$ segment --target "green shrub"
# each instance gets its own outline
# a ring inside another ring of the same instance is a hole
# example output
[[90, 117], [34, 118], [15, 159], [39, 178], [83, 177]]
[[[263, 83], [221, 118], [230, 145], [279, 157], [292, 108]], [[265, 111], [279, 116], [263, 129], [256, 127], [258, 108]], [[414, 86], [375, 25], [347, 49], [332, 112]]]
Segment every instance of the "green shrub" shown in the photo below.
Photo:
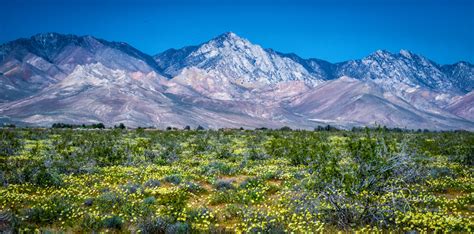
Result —
[[54, 196], [41, 203], [26, 210], [26, 216], [28, 221], [38, 224], [51, 224], [57, 220], [61, 217], [64, 217], [71, 213], [73, 208], [71, 204], [67, 203], [66, 199], [58, 196]]
[[120, 194], [113, 192], [106, 192], [102, 194], [96, 199], [96, 204], [102, 209], [107, 210], [111, 209], [114, 205], [119, 205], [123, 203], [123, 199]]
[[149, 205], [153, 205], [155, 203], [156, 199], [155, 197], [151, 196], [150, 197], [146, 197], [143, 201], [144, 204]]
[[218, 161], [213, 161], [207, 165], [203, 166], [201, 170], [203, 174], [210, 175], [230, 175], [234, 173], [235, 171], [235, 169], [231, 166], [225, 163]]
[[123, 221], [124, 220], [120, 217], [115, 215], [112, 216], [107, 218], [103, 220], [103, 226], [106, 228], [108, 228], [120, 230], [122, 229]]
[[0, 156], [11, 156], [15, 154], [20, 150], [22, 146], [21, 137], [19, 134], [19, 132], [12, 129], [6, 129], [0, 128]]
[[250, 177], [252, 178], [248, 178], [241, 182], [239, 186], [241, 188], [252, 188], [256, 187], [264, 181], [259, 178], [255, 177]]
[[161, 205], [167, 206], [170, 214], [177, 215], [176, 213], [173, 213], [173, 211], [181, 211], [186, 205], [188, 198], [189, 194], [185, 191], [181, 189], [176, 189], [164, 194], [160, 194], [160, 195], [157, 199], [157, 203]]
[[209, 198], [209, 201], [210, 205], [216, 205], [228, 203], [233, 203], [237, 201], [238, 199], [236, 192], [234, 190], [220, 191], [219, 190], [216, 192], [211, 194]]
[[176, 185], [180, 184], [182, 180], [181, 176], [177, 174], [173, 174], [173, 175], [166, 176], [164, 179], [165, 182], [171, 183]]
[[33, 175], [33, 183], [40, 186], [60, 186], [64, 183], [63, 182], [60, 175], [56, 172], [51, 169], [43, 167], [41, 167], [37, 173]]

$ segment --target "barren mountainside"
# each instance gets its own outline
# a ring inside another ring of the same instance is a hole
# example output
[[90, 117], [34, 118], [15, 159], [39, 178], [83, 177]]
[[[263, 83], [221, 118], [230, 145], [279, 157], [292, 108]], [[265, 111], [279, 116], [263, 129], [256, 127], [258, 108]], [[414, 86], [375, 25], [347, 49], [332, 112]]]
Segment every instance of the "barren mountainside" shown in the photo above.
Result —
[[395, 53], [379, 50], [364, 58], [335, 64], [315, 58], [305, 59], [295, 54], [286, 54], [254, 44], [230, 31], [201, 44], [165, 51], [154, 56], [148, 55], [125, 43], [107, 41], [89, 36], [64, 35], [53, 33], [38, 34], [30, 38], [11, 41], [0, 46], [0, 121], [27, 125], [48, 126], [55, 122], [86, 123], [102, 122], [109, 126], [120, 123], [130, 126], [182, 127], [186, 125], [217, 128], [226, 127], [265, 127], [278, 128], [283, 126], [311, 129], [318, 125], [329, 124], [346, 128], [357, 126], [380, 124], [390, 127], [440, 129], [474, 129], [474, 102], [472, 98], [474, 83], [474, 66], [466, 61], [450, 65], [440, 65], [423, 56], [405, 50]]

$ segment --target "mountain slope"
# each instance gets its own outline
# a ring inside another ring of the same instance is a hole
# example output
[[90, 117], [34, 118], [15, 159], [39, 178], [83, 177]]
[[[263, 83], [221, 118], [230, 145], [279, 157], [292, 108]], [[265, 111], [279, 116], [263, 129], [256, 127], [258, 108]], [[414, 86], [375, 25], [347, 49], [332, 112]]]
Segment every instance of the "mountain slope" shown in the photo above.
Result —
[[336, 124], [355, 125], [378, 124], [392, 127], [415, 128], [443, 129], [468, 127], [473, 128], [473, 123], [447, 113], [434, 114], [420, 110], [413, 106], [409, 103], [387, 91], [373, 82], [365, 82], [355, 79], [347, 77], [343, 77], [328, 82], [308, 92], [294, 98], [289, 104], [290, 108], [309, 119], [321, 122]]
[[195, 127], [199, 125], [212, 128], [229, 127], [242, 127], [253, 128], [262, 126], [276, 128], [285, 123], [289, 126], [310, 128], [310, 124], [287, 118], [274, 118], [285, 113], [290, 117], [292, 113], [287, 113], [276, 104], [267, 103], [260, 104], [247, 100], [228, 101], [206, 97], [200, 94], [190, 95], [189, 89], [183, 94], [176, 93], [171, 87], [179, 86], [177, 90], [184, 89], [181, 84], [168, 80], [154, 72], [144, 73], [110, 69], [99, 63], [95, 64], [79, 65], [72, 73], [59, 82], [47, 88], [36, 95], [9, 103], [0, 106], [0, 117], [7, 118], [14, 122], [31, 125], [48, 126], [56, 122], [62, 122], [79, 124], [86, 123], [102, 122], [111, 125], [123, 123], [130, 127], [149, 126], [156, 126], [162, 128], [169, 126], [181, 127], [188, 125]]
[[0, 120], [32, 125], [48, 126], [55, 122], [80, 123], [104, 122], [108, 126], [122, 122], [129, 126], [182, 127], [186, 125], [217, 128], [226, 127], [263, 127], [278, 128], [283, 126], [311, 129], [318, 125], [330, 124], [345, 127], [380, 124], [392, 127], [423, 128], [440, 130], [451, 129], [474, 129], [472, 89], [474, 78], [473, 65], [465, 62], [441, 66], [422, 56], [403, 50], [396, 54], [385, 51], [378, 51], [362, 59], [333, 64], [320, 59], [305, 59], [291, 53], [287, 54], [264, 48], [232, 33], [226, 33], [200, 45], [168, 50], [152, 58], [125, 43], [108, 41], [88, 36], [79, 36], [48, 33], [34, 36], [28, 39], [19, 39], [0, 46]]
[[446, 108], [446, 109], [452, 113], [471, 121], [474, 121], [474, 91], [472, 91], [467, 94], [457, 99]]
[[100, 63], [112, 69], [120, 69], [130, 71], [139, 71], [143, 72], [158, 71], [159, 68], [153, 59], [149, 56], [124, 43], [110, 42], [88, 36], [65, 35], [53, 33], [37, 34], [29, 39], [19, 39], [0, 46], [0, 72], [3, 76], [0, 82], [0, 89], [9, 91], [0, 93], [0, 100], [10, 101], [29, 96], [34, 94], [51, 85], [56, 83], [65, 77], [77, 67], [75, 66], [96, 63]]

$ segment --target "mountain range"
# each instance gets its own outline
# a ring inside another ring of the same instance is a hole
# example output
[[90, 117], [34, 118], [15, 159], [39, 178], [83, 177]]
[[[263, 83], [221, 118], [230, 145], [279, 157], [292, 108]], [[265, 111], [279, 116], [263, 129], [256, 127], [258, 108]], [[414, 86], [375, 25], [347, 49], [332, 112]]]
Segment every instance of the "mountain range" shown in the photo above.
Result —
[[133, 127], [144, 126], [164, 127], [203, 126], [209, 128], [236, 127], [253, 128], [259, 127], [278, 128], [284, 126], [307, 129], [329, 124], [343, 128], [349, 128], [353, 126], [382, 125], [401, 128], [443, 130], [459, 129], [474, 130], [474, 65], [466, 61], [448, 65], [440, 65], [423, 56], [404, 50], [394, 53], [383, 50], [378, 50], [362, 59], [333, 63], [319, 59], [304, 59], [295, 54], [286, 54], [254, 44], [232, 32], [227, 32], [199, 45], [167, 50], [154, 56], [146, 54], [123, 42], [112, 42], [90, 36], [82, 36], [45, 33], [8, 42], [0, 46], [0, 122], [32, 126], [48, 126], [57, 122], [80, 124], [102, 122], [109, 126], [120, 123]]

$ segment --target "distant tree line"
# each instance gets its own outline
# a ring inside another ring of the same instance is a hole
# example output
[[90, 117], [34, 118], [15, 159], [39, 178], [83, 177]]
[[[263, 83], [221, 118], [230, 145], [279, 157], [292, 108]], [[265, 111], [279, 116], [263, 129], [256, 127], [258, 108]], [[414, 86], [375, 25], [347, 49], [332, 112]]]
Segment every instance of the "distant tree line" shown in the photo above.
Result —
[[381, 130], [386, 132], [411, 133], [427, 133], [446, 132], [469, 132], [466, 130], [461, 130], [463, 129], [455, 130], [439, 130], [419, 129], [411, 129], [395, 127], [394, 128], [390, 128], [386, 126], [378, 126], [376, 127], [354, 127], [350, 130], [353, 132], [362, 132], [367, 130]]
[[126, 126], [122, 123], [121, 123], [117, 126], [118, 125], [114, 125], [114, 129], [126, 129]]
[[[438, 130], [440, 131], [425, 129], [411, 129], [395, 127], [394, 128], [390, 128], [386, 126], [367, 127], [353, 127], [350, 129], [339, 128], [335, 126], [331, 125], [327, 125], [323, 126], [318, 125], [318, 126], [314, 128], [314, 131], [327, 132], [346, 131], [359, 132], [363, 132], [369, 130], [377, 130], [387, 132], [398, 132], [400, 133], [405, 132], [418, 133], [441, 132], [468, 132], [465, 130]], [[275, 131], [302, 131], [299, 129], [293, 129], [288, 126], [284, 126], [278, 129], [273, 129], [265, 127], [258, 127], [253, 130], [260, 131], [268, 131], [266, 130]], [[229, 130], [242, 130], [240, 131], [246, 130], [242, 127], [238, 128], [219, 128], [218, 130], [222, 131]], [[168, 131], [176, 131], [181, 129], [169, 126], [165, 128]], [[188, 131], [193, 130], [188, 124], [182, 129]], [[200, 125], [194, 130], [205, 130], [205, 128]], [[153, 127], [148, 127], [151, 129], [156, 129]]]
[[66, 128], [73, 129], [77, 128], [94, 129], [104, 129], [105, 127], [106, 126], [102, 123], [99, 123], [87, 125], [86, 124], [78, 125], [74, 124], [58, 123], [54, 123], [53, 125], [52, 123], [52, 128]]
[[0, 127], [7, 128], [16, 128], [16, 125], [14, 124], [9, 123], [5, 123]]
[[[176, 127], [173, 127], [169, 126], [165, 129], [169, 131], [174, 130], [180, 130]], [[205, 130], [205, 128], [200, 125], [199, 124], [196, 128], [196, 130], [200, 131], [201, 130]], [[191, 129], [192, 128], [188, 125], [186, 125], [183, 129], [183, 130], [190, 131]]]
[[[466, 130], [441, 130], [417, 129], [397, 128], [399, 127], [390, 128], [386, 126], [367, 127], [357, 127], [355, 126], [350, 129], [345, 129], [339, 128], [335, 126], [329, 125], [323, 126], [319, 125], [313, 129], [314, 131], [325, 132], [347, 131], [358, 132], [363, 132], [369, 130], [376, 130], [388, 132], [392, 132], [407, 133], [407, 132], [414, 133], [444, 132], [469, 132]], [[104, 129], [107, 127], [102, 123], [88, 124], [74, 124], [58, 123], [54, 123], [51, 128], [86, 129]], [[282, 131], [301, 131], [298, 129], [293, 129], [288, 126], [284, 126], [278, 129], [270, 129], [266, 127], [259, 127], [254, 130], [261, 131], [271, 130]], [[128, 129], [122, 122], [118, 125], [114, 125], [113, 128], [116, 129]], [[15, 128], [17, 125], [4, 123], [0, 127], [5, 128]], [[238, 128], [221, 128], [218, 130], [246, 130], [242, 127]], [[167, 126], [166, 129], [168, 131], [177, 131], [181, 129], [175, 127]], [[136, 129], [157, 129], [153, 125], [148, 127], [139, 127]], [[199, 125], [194, 129], [198, 131], [206, 130], [203, 126]], [[187, 124], [182, 130], [189, 131], [193, 129]]]

